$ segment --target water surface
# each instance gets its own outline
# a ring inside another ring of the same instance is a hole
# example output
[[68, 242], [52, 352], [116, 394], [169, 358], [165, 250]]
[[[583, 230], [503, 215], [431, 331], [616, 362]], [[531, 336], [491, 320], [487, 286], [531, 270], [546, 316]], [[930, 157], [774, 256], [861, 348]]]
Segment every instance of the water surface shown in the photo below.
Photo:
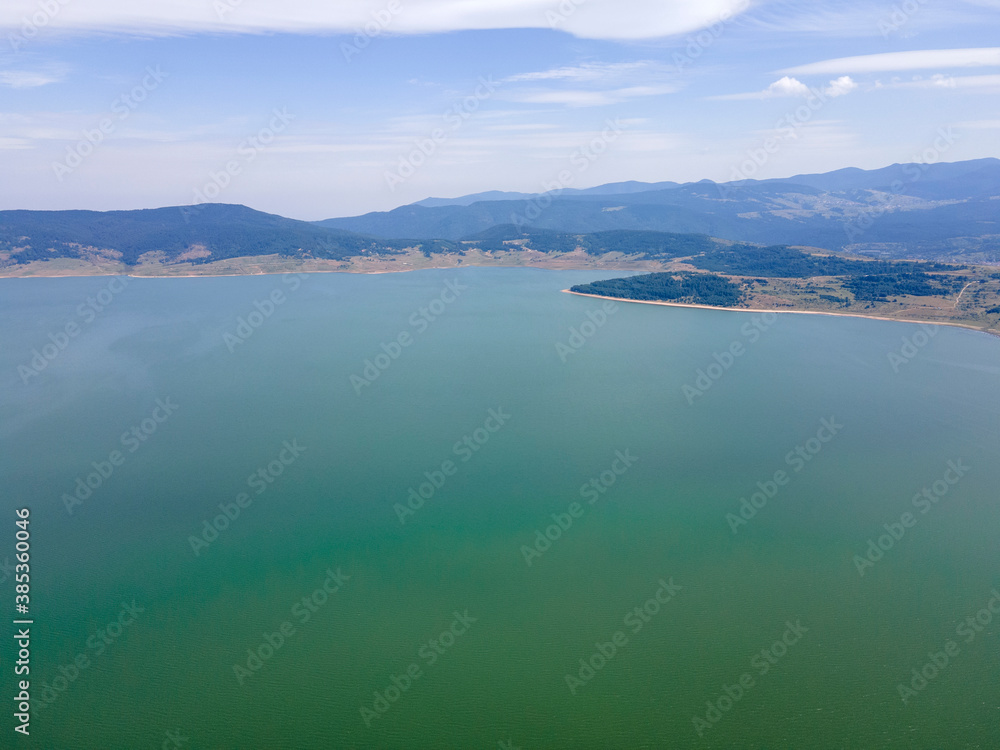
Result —
[[[991, 616], [968, 643], [955, 629], [986, 606], [1000, 583], [1000, 341], [967, 330], [943, 328], [897, 373], [888, 359], [920, 326], [849, 318], [783, 315], [769, 322], [738, 313], [620, 304], [609, 315], [598, 300], [558, 293], [601, 274], [520, 269], [467, 269], [388, 275], [133, 280], [93, 317], [78, 308], [106, 288], [109, 279], [0, 279], [0, 439], [4, 481], [0, 560], [13, 553], [13, 507], [31, 507], [33, 543], [32, 748], [153, 748], [177, 730], [191, 747], [326, 748], [605, 748], [993, 748], [1000, 711], [1000, 633]], [[961, 650], [905, 705], [897, 689], [951, 638]], [[909, 510], [916, 523], [861, 576], [856, 557]], [[81, 329], [36, 377], [17, 372], [70, 322]], [[117, 450], [124, 460], [81, 504], [63, 498]], [[736, 341], [745, 349], [699, 397], [684, 393]], [[235, 670], [288, 622], [282, 644], [241, 681]], [[583, 685], [566, 680], [619, 633], [618, 646]], [[231, 337], [276, 289], [281, 301], [240, 344]], [[732, 521], [760, 482], [774, 495], [745, 524]], [[948, 490], [922, 515], [912, 497], [937, 481]], [[178, 408], [147, 434], [157, 398]], [[752, 683], [725, 713], [716, 709], [748, 673]], [[407, 496], [426, 482], [441, 484], [406, 513]], [[366, 362], [386, 352], [378, 378], [364, 386]], [[89, 665], [48, 692], [80, 654]], [[968, 468], [953, 485], [943, 484], [951, 461]], [[680, 589], [664, 604], [654, 602], [662, 581]], [[318, 596], [329, 571], [339, 576], [339, 591]], [[144, 436], [133, 453], [121, 438], [135, 426]], [[130, 624], [106, 630], [134, 600]], [[776, 490], [767, 483], [782, 470], [788, 481]]]

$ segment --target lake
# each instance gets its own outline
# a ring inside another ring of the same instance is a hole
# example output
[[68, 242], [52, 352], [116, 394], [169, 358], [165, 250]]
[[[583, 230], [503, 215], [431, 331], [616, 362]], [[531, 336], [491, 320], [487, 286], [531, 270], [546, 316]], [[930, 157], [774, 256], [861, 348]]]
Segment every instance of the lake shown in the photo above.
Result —
[[[31, 746], [48, 748], [239, 747], [272, 748], [994, 748], [1000, 701], [1000, 340], [970, 331], [840, 317], [752, 314], [616, 303], [559, 293], [568, 286], [622, 274], [470, 268], [397, 274], [118, 280], [99, 278], [0, 280], [0, 443], [4, 480], [0, 559], [14, 558], [15, 508], [31, 509]], [[10, 636], [2, 649], [4, 693], [14, 695]], [[5, 570], [0, 592], [12, 612], [15, 583]]]

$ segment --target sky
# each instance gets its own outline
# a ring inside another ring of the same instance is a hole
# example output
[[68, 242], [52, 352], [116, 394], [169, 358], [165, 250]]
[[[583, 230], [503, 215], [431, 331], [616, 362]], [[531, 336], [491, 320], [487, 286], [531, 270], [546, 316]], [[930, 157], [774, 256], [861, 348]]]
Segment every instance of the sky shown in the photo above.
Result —
[[630, 180], [678, 182], [780, 177], [852, 167], [873, 169], [900, 162], [955, 161], [1000, 155], [1000, 0], [796, 0], [141, 0], [4, 0], [0, 8], [0, 209], [136, 209], [210, 202], [236, 203], [298, 219], [314, 220], [386, 210], [429, 197], [452, 197], [488, 190], [533, 192]]

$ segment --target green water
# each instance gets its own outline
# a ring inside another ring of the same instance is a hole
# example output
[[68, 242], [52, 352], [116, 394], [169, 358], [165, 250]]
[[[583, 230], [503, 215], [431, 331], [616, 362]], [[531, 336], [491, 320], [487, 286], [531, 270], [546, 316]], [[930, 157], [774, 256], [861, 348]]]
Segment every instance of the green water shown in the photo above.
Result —
[[[0, 280], [0, 444], [3, 476], [0, 559], [13, 556], [15, 507], [32, 508], [32, 717], [30, 739], [15, 735], [9, 710], [0, 727], [0, 747], [159, 749], [174, 731], [194, 748], [993, 748], [1000, 719], [1000, 620], [990, 620], [967, 644], [955, 628], [987, 605], [1000, 582], [1000, 340], [958, 329], [941, 329], [896, 373], [888, 358], [919, 326], [844, 318], [784, 315], [753, 330], [750, 315], [622, 304], [563, 362], [558, 351], [603, 303], [558, 292], [601, 274], [517, 269], [468, 269], [392, 275], [133, 280], [88, 322], [78, 311], [109, 279]], [[917, 523], [861, 577], [855, 557], [908, 510]], [[897, 689], [951, 638], [961, 649], [905, 706]], [[27, 384], [17, 370], [72, 320], [82, 330]], [[412, 341], [360, 395], [350, 380], [404, 331]], [[745, 350], [691, 405], [683, 391], [735, 341]], [[284, 300], [243, 344], [224, 338], [276, 288]], [[116, 449], [124, 461], [80, 504], [62, 498]], [[969, 469], [925, 515], [910, 498], [946, 475], [949, 460]], [[241, 683], [233, 670], [287, 621], [295, 631]], [[178, 406], [131, 454], [121, 435], [153, 414], [157, 398]], [[615, 653], [573, 694], [566, 680], [620, 631]], [[221, 512], [220, 503], [241, 514], [195, 555], [190, 538]], [[401, 524], [398, 508], [427, 473], [444, 484]], [[0, 684], [6, 698], [14, 696], [10, 616], [3, 616]], [[759, 481], [777, 491], [746, 524], [730, 524]], [[560, 519], [569, 527], [528, 565], [524, 548]], [[286, 451], [257, 496], [246, 478], [280, 457], [285, 440], [305, 448], [297, 457]], [[747, 673], [754, 683], [718, 718], [707, 709]], [[803, 626], [763, 675], [761, 651], [783, 638], [789, 622]], [[655, 597], [662, 579], [680, 589], [641, 617], [626, 614]], [[418, 672], [392, 704], [375, 702], [415, 664]], [[132, 600], [142, 610], [113, 638], [106, 629]], [[328, 569], [342, 575], [337, 592], [302, 605], [325, 581]], [[88, 662], [59, 692], [47, 691], [79, 654]], [[827, 442], [812, 441], [825, 418], [841, 425]], [[3, 612], [13, 612], [13, 581], [0, 582]], [[581, 486], [603, 474], [610, 486], [581, 497]], [[780, 489], [766, 483], [780, 470], [789, 478]], [[785, 459], [801, 445], [809, 462]], [[444, 294], [447, 281], [468, 287]]]

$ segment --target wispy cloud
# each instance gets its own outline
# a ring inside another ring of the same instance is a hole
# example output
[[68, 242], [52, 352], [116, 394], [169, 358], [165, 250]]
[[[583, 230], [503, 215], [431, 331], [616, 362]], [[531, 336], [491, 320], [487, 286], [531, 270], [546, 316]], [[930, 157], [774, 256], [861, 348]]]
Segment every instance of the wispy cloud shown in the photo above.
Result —
[[[659, 96], [676, 92], [679, 88], [672, 70], [663, 64], [652, 61], [636, 61], [620, 63], [587, 63], [513, 75], [503, 80], [514, 87], [505, 89], [501, 96], [509, 101], [525, 104], [543, 104], [573, 107], [591, 107], [615, 104], [641, 97]], [[533, 86], [529, 84], [551, 84], [548, 86]]]
[[919, 0], [876, 2], [869, 0], [842, 0], [832, 3], [827, 0], [762, 0], [740, 21], [747, 27], [770, 33], [783, 33], [793, 35], [821, 35], [825, 38], [835, 37], [846, 38], [884, 37], [886, 26], [897, 23], [901, 13], [905, 14], [904, 31], [924, 33], [995, 21], [990, 15], [991, 10], [1000, 8], [1000, 0], [953, 0], [946, 2]]
[[784, 69], [778, 72], [790, 75], [835, 74], [882, 72], [929, 69], [939, 69], [1000, 66], [1000, 47], [989, 48], [945, 49], [885, 53], [832, 59]]
[[666, 72], [667, 69], [654, 62], [648, 61], [638, 61], [623, 63], [585, 63], [574, 66], [565, 66], [548, 70], [525, 73], [507, 77], [506, 82], [548, 81], [559, 80], [578, 82], [606, 82], [637, 74], [647, 74], [651, 71], [656, 72]]
[[799, 34], [817, 33], [827, 35], [837, 35], [862, 36], [875, 34], [879, 15], [885, 12], [883, 8], [878, 8], [869, 3], [856, 3], [846, 2], [835, 5], [827, 2], [804, 2], [800, 0], [781, 0], [767, 3], [748, 16], [746, 24], [766, 32]]
[[894, 81], [876, 84], [878, 88], [941, 90], [969, 90], [975, 92], [1000, 92], [1000, 75], [956, 76], [939, 74], [926, 78], [918, 77], [909, 81]]
[[19, 150], [31, 148], [31, 145], [29, 141], [25, 139], [0, 136], [0, 150]]
[[508, 92], [506, 98], [510, 101], [526, 104], [555, 104], [573, 107], [592, 107], [616, 104], [640, 97], [658, 96], [673, 93], [676, 89], [669, 86], [635, 86], [623, 88], [595, 91], [544, 89], [536, 89], [517, 92]]
[[547, 130], [554, 130], [560, 127], [553, 123], [524, 123], [522, 124], [514, 124], [492, 125], [485, 126], [484, 130], [488, 131], [505, 132], [540, 131]]
[[1000, 130], [1000, 119], [994, 120], [981, 120], [962, 122], [957, 124], [955, 127], [966, 130]]
[[59, 82], [63, 78], [60, 74], [49, 72], [18, 70], [0, 70], [0, 86], [4, 86], [18, 89], [33, 88]]

